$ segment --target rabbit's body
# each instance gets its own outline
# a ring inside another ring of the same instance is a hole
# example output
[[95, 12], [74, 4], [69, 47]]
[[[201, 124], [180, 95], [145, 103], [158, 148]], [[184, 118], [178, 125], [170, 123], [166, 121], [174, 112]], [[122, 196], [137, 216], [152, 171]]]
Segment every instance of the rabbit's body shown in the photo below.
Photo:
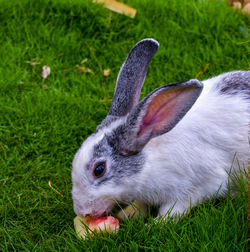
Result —
[[[238, 87], [234, 90], [235, 94], [222, 93], [221, 89], [220, 80], [227, 76], [233, 75], [241, 77], [247, 78], [250, 86], [250, 72], [238, 71], [228, 73], [203, 81], [204, 87], [202, 93], [193, 106], [185, 116], [171, 131], [150, 140], [143, 150], [145, 158], [145, 166], [143, 180], [139, 178], [135, 186], [138, 195], [135, 199], [149, 203], [162, 206], [166, 204], [169, 208], [173, 207], [173, 212], [182, 212], [190, 208], [190, 204], [193, 205], [215, 194], [222, 195], [227, 192], [230, 171], [234, 169], [238, 170], [247, 167], [247, 161], [249, 156], [248, 128], [250, 116], [250, 100], [247, 96], [247, 92], [236, 91]], [[146, 194], [147, 190], [146, 187], [151, 187], [149, 195]], [[154, 156], [149, 154], [154, 152]]]
[[227, 191], [230, 180], [228, 174], [246, 167], [249, 151], [248, 132], [250, 113], [250, 71], [239, 71], [227, 73], [201, 82], [194, 80], [162, 86], [154, 91], [138, 103], [140, 92], [149, 62], [158, 48], [158, 43], [150, 38], [138, 43], [132, 50], [121, 68], [118, 78], [115, 93], [110, 111], [107, 117], [97, 129], [96, 133], [90, 136], [83, 144], [75, 156], [72, 169], [74, 209], [78, 215], [85, 215], [100, 216], [110, 211], [116, 202], [137, 200], [146, 204], [159, 206], [161, 215], [165, 214], [172, 209], [172, 213], [183, 213], [198, 202], [216, 194], [222, 195]]

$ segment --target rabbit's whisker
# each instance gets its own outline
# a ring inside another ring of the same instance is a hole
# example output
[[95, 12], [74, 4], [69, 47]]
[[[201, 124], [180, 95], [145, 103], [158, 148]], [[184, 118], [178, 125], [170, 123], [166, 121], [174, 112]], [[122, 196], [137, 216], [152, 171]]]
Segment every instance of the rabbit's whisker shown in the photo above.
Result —
[[126, 218], [127, 219], [129, 219], [127, 215], [121, 206], [116, 199], [113, 199], [121, 210]]

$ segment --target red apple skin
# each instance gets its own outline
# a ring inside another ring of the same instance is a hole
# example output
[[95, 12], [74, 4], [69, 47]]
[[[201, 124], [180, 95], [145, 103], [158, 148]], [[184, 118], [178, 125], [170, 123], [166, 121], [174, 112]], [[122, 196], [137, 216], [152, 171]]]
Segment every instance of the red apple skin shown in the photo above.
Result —
[[111, 216], [104, 216], [106, 217], [101, 217], [94, 219], [90, 220], [89, 223], [90, 224], [95, 226], [96, 225], [97, 225], [102, 222], [106, 222], [106, 220], [109, 225], [118, 226], [119, 224], [119, 220]]
[[[112, 216], [106, 216], [93, 219], [90, 217], [85, 217], [85, 218], [78, 216], [77, 215], [74, 219], [74, 225], [78, 236], [83, 239], [87, 239], [86, 238], [88, 234], [92, 235], [100, 233], [100, 231], [104, 232], [113, 233], [117, 233], [119, 229], [119, 220], [115, 218]], [[88, 228], [91, 231], [93, 232], [88, 232]], [[86, 228], [85, 224], [86, 225], [88, 226]]]
[[101, 230], [106, 231], [112, 233], [110, 232], [118, 231], [119, 227], [119, 223], [118, 219], [115, 218], [111, 216], [104, 216], [106, 217], [101, 217], [93, 219], [88, 220], [88, 224], [86, 223], [92, 231], [97, 231], [97, 232]]

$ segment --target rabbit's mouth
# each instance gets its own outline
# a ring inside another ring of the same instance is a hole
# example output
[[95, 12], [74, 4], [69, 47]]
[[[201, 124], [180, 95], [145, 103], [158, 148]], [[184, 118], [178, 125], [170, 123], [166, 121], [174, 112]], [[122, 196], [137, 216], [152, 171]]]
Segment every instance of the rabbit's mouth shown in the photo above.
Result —
[[108, 214], [108, 212], [106, 211], [102, 211], [104, 212], [95, 212], [90, 215], [91, 214], [88, 214], [84, 217], [90, 217], [94, 219], [101, 217], [107, 216]]
[[110, 200], [105, 201], [100, 199], [97, 200], [81, 202], [80, 200], [76, 199], [73, 200], [74, 206], [74, 210], [77, 215], [84, 218], [84, 217], [88, 217], [95, 218], [107, 216], [111, 211], [114, 208], [115, 202], [114, 202]]
[[109, 214], [113, 208], [114, 206], [114, 204], [109, 204], [109, 205], [104, 207], [102, 206], [103, 207], [99, 209], [95, 208], [94, 211], [93, 209], [91, 213], [85, 215], [85, 217], [87, 216], [91, 216], [92, 218], [96, 218], [103, 217], [109, 215]]
[[93, 211], [90, 213], [86, 213], [78, 211], [75, 213], [79, 216], [83, 218], [89, 217], [89, 218], [93, 219], [106, 216], [109, 214], [109, 211], [105, 210], [104, 211], [102, 210], [98, 211]]

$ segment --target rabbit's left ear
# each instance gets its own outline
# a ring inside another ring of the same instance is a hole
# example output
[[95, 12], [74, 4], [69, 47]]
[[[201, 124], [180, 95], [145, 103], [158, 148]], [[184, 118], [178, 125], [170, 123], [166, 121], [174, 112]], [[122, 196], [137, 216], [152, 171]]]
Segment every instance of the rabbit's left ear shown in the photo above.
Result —
[[138, 152], [143, 148], [150, 139], [165, 133], [171, 130], [183, 117], [187, 113], [199, 96], [204, 85], [196, 79], [193, 79], [186, 82], [171, 84], [163, 86], [155, 90], [143, 99], [131, 112], [128, 116], [124, 131], [120, 136], [119, 143], [121, 151], [124, 155]]
[[159, 48], [159, 44], [156, 40], [152, 39], [143, 39], [134, 46], [127, 57], [122, 66], [118, 75], [114, 95], [108, 116], [114, 116], [119, 117], [127, 115], [138, 103], [141, 91], [147, 71], [148, 66], [152, 58]]

